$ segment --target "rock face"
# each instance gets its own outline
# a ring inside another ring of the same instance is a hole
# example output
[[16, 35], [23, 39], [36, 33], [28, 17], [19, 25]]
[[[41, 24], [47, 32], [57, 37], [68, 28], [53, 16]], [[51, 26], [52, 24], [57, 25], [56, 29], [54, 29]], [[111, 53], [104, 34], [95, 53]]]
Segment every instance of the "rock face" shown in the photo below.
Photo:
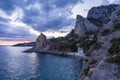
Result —
[[89, 10], [87, 18], [93, 23], [98, 26], [100, 27], [104, 26], [102, 25], [105, 24], [109, 22], [110, 21], [110, 17], [112, 12], [115, 11], [118, 6], [118, 5], [113, 4], [108, 6], [107, 6], [93, 7], [93, 8]]
[[[51, 52], [57, 54], [61, 54], [70, 52], [75, 51], [77, 50], [76, 45], [77, 44], [79, 44], [84, 50], [85, 55], [87, 56], [88, 60], [83, 60], [83, 66], [82, 71], [78, 80], [120, 80], [120, 6], [116, 5], [112, 5], [108, 6], [105, 6], [93, 8], [89, 11], [88, 15], [88, 19], [85, 18], [79, 15], [77, 16], [76, 20], [75, 29], [70, 32], [66, 37], [63, 37], [55, 38], [47, 40], [45, 35], [41, 34], [37, 39], [36, 41], [36, 45], [30, 50], [32, 51], [36, 51]], [[99, 28], [96, 26], [94, 25], [98, 25], [99, 22]], [[90, 32], [89, 34], [85, 34], [88, 32]], [[95, 21], [97, 22], [93, 22], [93, 20]]]
[[87, 19], [79, 15], [77, 15], [76, 20], [75, 29], [74, 33], [80, 36], [82, 36], [87, 32], [95, 32], [99, 30], [99, 28], [93, 24]]
[[[92, 44], [88, 50], [89, 51], [88, 55], [89, 59], [88, 61], [83, 61], [83, 69], [81, 74], [79, 80], [120, 80], [120, 65], [119, 67], [120, 59], [120, 52], [119, 54], [120, 50], [119, 48], [120, 42], [120, 6], [118, 6], [111, 14], [111, 16], [109, 16], [109, 20], [110, 19], [108, 23], [104, 24], [103, 25], [100, 31], [97, 35], [96, 41], [93, 45]], [[96, 47], [98, 46], [99, 44], [99, 46], [97, 49]], [[106, 34], [103, 34], [104, 33]], [[97, 43], [97, 46], [96, 45]]]
[[36, 43], [34, 49], [37, 50], [41, 49], [45, 47], [46, 47], [47, 43], [47, 39], [45, 35], [41, 33], [41, 36], [40, 34], [36, 41]]

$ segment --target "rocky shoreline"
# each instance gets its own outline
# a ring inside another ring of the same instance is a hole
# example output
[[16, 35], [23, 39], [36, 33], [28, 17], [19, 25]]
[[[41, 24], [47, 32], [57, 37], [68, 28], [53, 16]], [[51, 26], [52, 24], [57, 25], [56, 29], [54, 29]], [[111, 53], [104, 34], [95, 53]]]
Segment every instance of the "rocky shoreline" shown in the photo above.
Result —
[[40, 51], [36, 51], [29, 49], [23, 52], [28, 53], [33, 53], [31, 52], [41, 53], [45, 53], [49, 54], [47, 53], [57, 55], [62, 55], [67, 56], [68, 54], [63, 52], [53, 51], [46, 51], [40, 50], [42, 51], [38, 50]]
[[96, 7], [92, 8], [88, 13], [87, 19], [79, 15], [77, 15], [76, 20], [75, 27], [69, 34], [64, 37], [49, 39], [47, 39], [45, 35], [41, 33], [41, 35], [37, 38], [35, 46], [34, 45], [31, 49], [24, 51], [27, 52], [39, 52], [37, 53], [43, 52], [55, 54], [60, 55], [67, 55], [67, 53], [72, 52], [77, 52], [77, 48], [78, 46], [83, 48], [84, 50], [85, 56], [86, 56], [90, 59], [86, 60], [83, 60], [83, 68], [79, 78], [77, 79], [80, 80], [120, 80], [120, 57], [120, 5], [118, 5], [112, 4], [112, 5]]

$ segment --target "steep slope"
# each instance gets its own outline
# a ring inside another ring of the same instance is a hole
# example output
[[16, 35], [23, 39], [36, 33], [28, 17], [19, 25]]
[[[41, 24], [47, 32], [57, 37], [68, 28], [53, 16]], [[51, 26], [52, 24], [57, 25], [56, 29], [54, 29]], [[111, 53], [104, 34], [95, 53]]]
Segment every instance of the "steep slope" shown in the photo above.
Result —
[[120, 65], [119, 67], [120, 63], [120, 6], [118, 6], [112, 13], [110, 19], [110, 20], [107, 24], [103, 24], [103, 27], [97, 35], [97, 39], [96, 42], [97, 42], [99, 46], [100, 47], [96, 48], [96, 45], [91, 45], [89, 49], [88, 48], [89, 53], [87, 53], [89, 58], [89, 60], [85, 61], [83, 61], [83, 69], [80, 77], [79, 80], [120, 80], [120, 73], [119, 75], [120, 69]]
[[75, 31], [74, 30], [75, 34], [80, 35], [78, 36], [82, 36], [87, 32], [95, 32], [99, 30], [99, 28], [93, 24], [87, 19], [79, 15], [78, 14], [76, 18]]

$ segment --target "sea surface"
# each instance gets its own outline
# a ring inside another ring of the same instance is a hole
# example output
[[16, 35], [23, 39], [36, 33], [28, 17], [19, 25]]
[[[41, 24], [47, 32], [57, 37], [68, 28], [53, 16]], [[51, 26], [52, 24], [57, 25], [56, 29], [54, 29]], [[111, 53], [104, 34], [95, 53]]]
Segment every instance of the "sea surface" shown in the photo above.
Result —
[[0, 46], [0, 80], [75, 80], [76, 78], [79, 74], [81, 70], [81, 64], [80, 62], [77, 58], [73, 57], [67, 57], [52, 55], [48, 54], [30, 53], [24, 53], [22, 52], [30, 47], [16, 47], [4, 46]]

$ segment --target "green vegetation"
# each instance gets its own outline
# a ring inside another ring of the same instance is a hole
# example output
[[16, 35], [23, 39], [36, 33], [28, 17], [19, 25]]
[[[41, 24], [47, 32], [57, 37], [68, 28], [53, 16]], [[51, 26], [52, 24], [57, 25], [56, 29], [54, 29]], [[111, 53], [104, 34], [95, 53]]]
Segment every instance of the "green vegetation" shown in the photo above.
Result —
[[108, 50], [108, 52], [112, 55], [114, 55], [120, 53], [120, 38], [114, 38], [110, 41], [112, 44], [111, 46]]
[[77, 35], [72, 32], [75, 30], [72, 30], [71, 33], [70, 33], [65, 37], [53, 38], [49, 39], [49, 42], [50, 46], [49, 50], [54, 50], [64, 52], [77, 52], [77, 45], [75, 44], [79, 43], [79, 39]]
[[97, 42], [95, 43], [94, 43], [92, 51], [93, 50], [97, 50], [101, 48], [101, 44]]
[[107, 61], [118, 64], [120, 64], [120, 38], [113, 38], [111, 41], [112, 46], [111, 44], [111, 46], [108, 50], [108, 51], [111, 56], [111, 57], [107, 59]]
[[[91, 46], [96, 43], [97, 39], [97, 35], [96, 37], [97, 32], [87, 32], [85, 36], [81, 37], [80, 37], [75, 34], [74, 33], [73, 31], [75, 30], [72, 30], [71, 33], [69, 33], [66, 37], [62, 37], [49, 39], [50, 46], [50, 50], [55, 50], [65, 52], [63, 51], [73, 52], [77, 52], [77, 44], [79, 44], [79, 46], [83, 48], [87, 56], [89, 56], [89, 51], [88, 51]], [[91, 36], [93, 37], [90, 37]]]
[[120, 65], [120, 53], [117, 54], [107, 59], [108, 62], [116, 63], [116, 64]]
[[89, 65], [85, 70], [84, 68], [84, 72], [87, 77], [88, 74], [90, 69]]
[[108, 29], [104, 29], [106, 30], [102, 31], [101, 35], [104, 36], [110, 33], [110, 30]]
[[85, 35], [88, 36], [92, 35], [96, 35], [100, 32], [98, 31], [94, 32], [90, 31], [89, 32], [85, 32]]
[[120, 30], [120, 23], [116, 22], [114, 27], [114, 31]]
[[85, 36], [80, 37], [75, 34], [74, 33], [73, 31], [75, 30], [72, 30], [71, 33], [69, 33], [66, 37], [62, 37], [49, 39], [50, 48], [48, 49], [52, 51], [53, 50], [64, 52], [77, 52], [77, 44], [80, 44], [78, 46], [82, 47], [84, 50], [85, 55], [88, 56], [90, 55], [90, 51], [89, 50], [91, 46], [94, 46], [94, 49], [98, 49], [100, 46], [101, 45], [97, 43], [97, 33], [99, 32], [87, 32]]
[[98, 61], [94, 59], [93, 59], [90, 61], [90, 65], [92, 65], [96, 63]]
[[89, 18], [87, 19], [95, 25], [99, 27], [103, 26], [103, 23], [101, 19], [97, 19]]
[[75, 41], [66, 42], [68, 41], [62, 41], [64, 42], [59, 42], [51, 44], [50, 46], [50, 50], [56, 50], [64, 52], [68, 51], [73, 52], [77, 52], [77, 48], [76, 43]]
[[[80, 46], [83, 47], [84, 50], [84, 52], [86, 56], [89, 56], [90, 55], [90, 47], [93, 46], [93, 49], [99, 49], [99, 47], [101, 47], [101, 45], [99, 43], [97, 43], [97, 33], [96, 34], [91, 34], [91, 35], [90, 34], [87, 35], [86, 33], [86, 36], [85, 36], [80, 39], [81, 41], [80, 42]], [[92, 35], [92, 36], [91, 36]]]

